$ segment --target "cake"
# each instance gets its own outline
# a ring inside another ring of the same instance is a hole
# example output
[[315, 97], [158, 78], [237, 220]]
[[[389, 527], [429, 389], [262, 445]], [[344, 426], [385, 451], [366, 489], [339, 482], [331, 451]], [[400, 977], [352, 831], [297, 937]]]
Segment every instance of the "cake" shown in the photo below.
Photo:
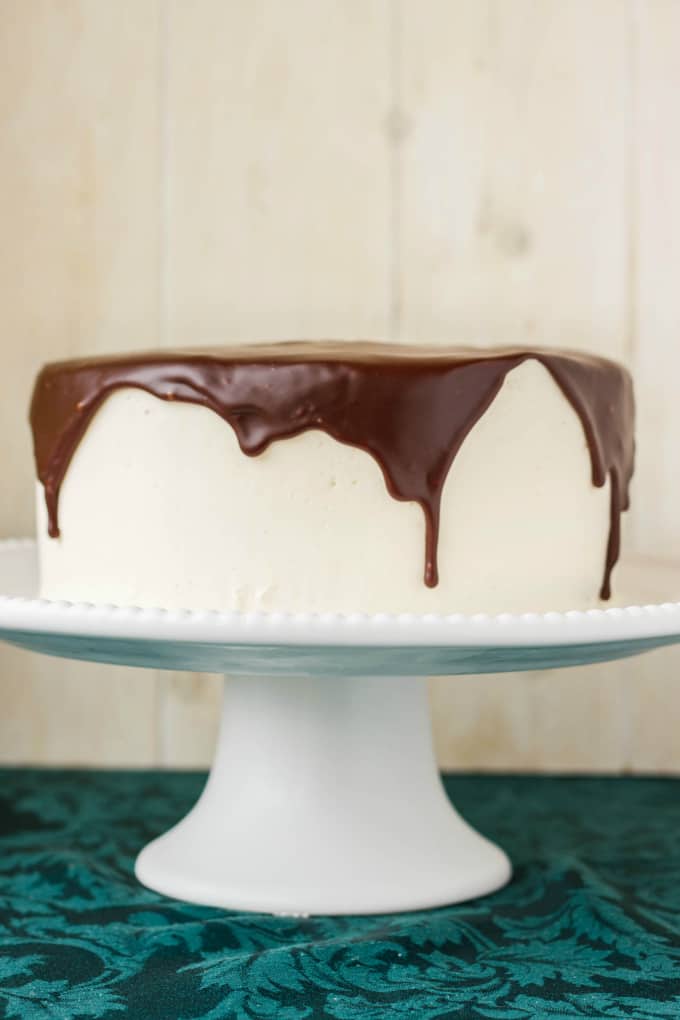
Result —
[[36, 381], [30, 413], [38, 480], [38, 545], [43, 598], [211, 610], [426, 613], [543, 611], [592, 606], [610, 597], [612, 572], [619, 554], [621, 512], [626, 509], [634, 456], [632, 382], [626, 370], [611, 360], [579, 353], [526, 348], [478, 349], [356, 343], [291, 342], [206, 350], [160, 351], [64, 361], [45, 365]]

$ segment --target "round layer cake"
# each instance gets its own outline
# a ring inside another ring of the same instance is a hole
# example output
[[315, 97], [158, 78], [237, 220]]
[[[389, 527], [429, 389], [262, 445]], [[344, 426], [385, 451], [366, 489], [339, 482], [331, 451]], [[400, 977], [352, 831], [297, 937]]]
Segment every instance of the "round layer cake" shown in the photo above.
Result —
[[609, 597], [612, 570], [619, 555], [620, 513], [627, 508], [634, 453], [632, 381], [624, 368], [607, 359], [558, 350], [431, 348], [363, 343], [307, 343], [121, 355], [53, 363], [41, 369], [30, 408], [38, 479], [38, 537], [42, 597], [78, 601], [223, 610], [452, 613], [540, 611], [590, 606]]

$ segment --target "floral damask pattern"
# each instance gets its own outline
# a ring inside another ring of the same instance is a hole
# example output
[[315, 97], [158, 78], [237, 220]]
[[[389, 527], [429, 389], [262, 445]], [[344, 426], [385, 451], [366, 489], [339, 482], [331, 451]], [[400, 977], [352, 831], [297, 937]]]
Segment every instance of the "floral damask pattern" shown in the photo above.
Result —
[[428, 1020], [568, 1020], [590, 1016], [610, 1020], [662, 1020], [680, 1017], [680, 782], [661, 779], [573, 779], [498, 777], [449, 777], [446, 784], [453, 800], [470, 821], [509, 850], [516, 869], [512, 884], [489, 898], [449, 908], [398, 916], [292, 919], [195, 907], [162, 898], [136, 884], [131, 867], [137, 850], [182, 815], [197, 797], [204, 777], [185, 773], [53, 771], [0, 769], [0, 1018], [27, 1018], [216, 1018], [362, 1020], [421, 1018]]

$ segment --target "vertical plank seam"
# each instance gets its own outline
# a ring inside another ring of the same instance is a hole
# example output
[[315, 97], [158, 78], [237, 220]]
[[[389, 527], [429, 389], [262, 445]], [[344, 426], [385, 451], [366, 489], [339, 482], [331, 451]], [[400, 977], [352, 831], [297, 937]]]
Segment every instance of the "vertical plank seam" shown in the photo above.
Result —
[[638, 49], [638, 25], [636, 0], [627, 0], [625, 11], [626, 24], [625, 55], [625, 157], [625, 172], [626, 176], [625, 197], [627, 225], [626, 240], [626, 302], [627, 332], [625, 346], [625, 354], [629, 364], [633, 363], [637, 352], [638, 274], [638, 239], [639, 217], [638, 184], [639, 177], [638, 112], [638, 76], [639, 72]]
[[401, 147], [402, 121], [403, 117], [401, 81], [402, 67], [402, 54], [401, 45], [402, 19], [401, 0], [388, 0], [389, 19], [388, 32], [389, 62], [390, 112], [387, 134], [389, 149], [390, 185], [390, 218], [388, 242], [389, 287], [389, 331], [391, 340], [401, 340], [402, 318], [402, 264], [401, 193], [402, 180]]
[[160, 0], [158, 32], [159, 39], [158, 70], [158, 145], [159, 160], [158, 167], [158, 341], [160, 346], [167, 344], [169, 312], [168, 295], [168, 258], [167, 254], [168, 224], [170, 202], [168, 164], [169, 140], [169, 110], [168, 89], [169, 67], [168, 36], [168, 13], [167, 0]]
[[[157, 233], [157, 326], [156, 347], [163, 347], [167, 344], [168, 328], [168, 269], [167, 247], [169, 206], [170, 202], [168, 171], [169, 133], [168, 85], [169, 60], [168, 43], [169, 36], [167, 0], [159, 0], [157, 32], [157, 161], [157, 214], [158, 218]], [[154, 713], [152, 737], [153, 747], [153, 761], [156, 766], [167, 764], [167, 744], [165, 732], [166, 704], [167, 695], [166, 678], [162, 671], [156, 670], [154, 674]]]

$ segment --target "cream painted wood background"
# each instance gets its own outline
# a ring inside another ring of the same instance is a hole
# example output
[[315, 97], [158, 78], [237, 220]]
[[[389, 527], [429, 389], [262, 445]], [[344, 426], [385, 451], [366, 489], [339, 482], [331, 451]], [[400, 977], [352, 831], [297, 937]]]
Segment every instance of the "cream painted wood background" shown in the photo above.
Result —
[[[0, 0], [0, 311], [2, 359], [0, 378], [0, 531], [7, 536], [32, 531], [32, 467], [26, 413], [32, 379], [43, 359], [108, 350], [261, 338], [336, 336], [560, 344], [587, 347], [627, 360], [636, 375], [639, 409], [639, 466], [627, 546], [650, 556], [680, 558], [680, 37], [680, 0], [186, 0]], [[552, 673], [450, 680], [434, 683], [435, 730], [440, 761], [448, 767], [633, 770], [680, 769], [678, 652], [664, 651], [622, 664]], [[213, 678], [71, 664], [2, 648], [0, 652], [0, 758], [5, 761], [194, 764], [208, 761], [217, 715], [218, 682]]]

